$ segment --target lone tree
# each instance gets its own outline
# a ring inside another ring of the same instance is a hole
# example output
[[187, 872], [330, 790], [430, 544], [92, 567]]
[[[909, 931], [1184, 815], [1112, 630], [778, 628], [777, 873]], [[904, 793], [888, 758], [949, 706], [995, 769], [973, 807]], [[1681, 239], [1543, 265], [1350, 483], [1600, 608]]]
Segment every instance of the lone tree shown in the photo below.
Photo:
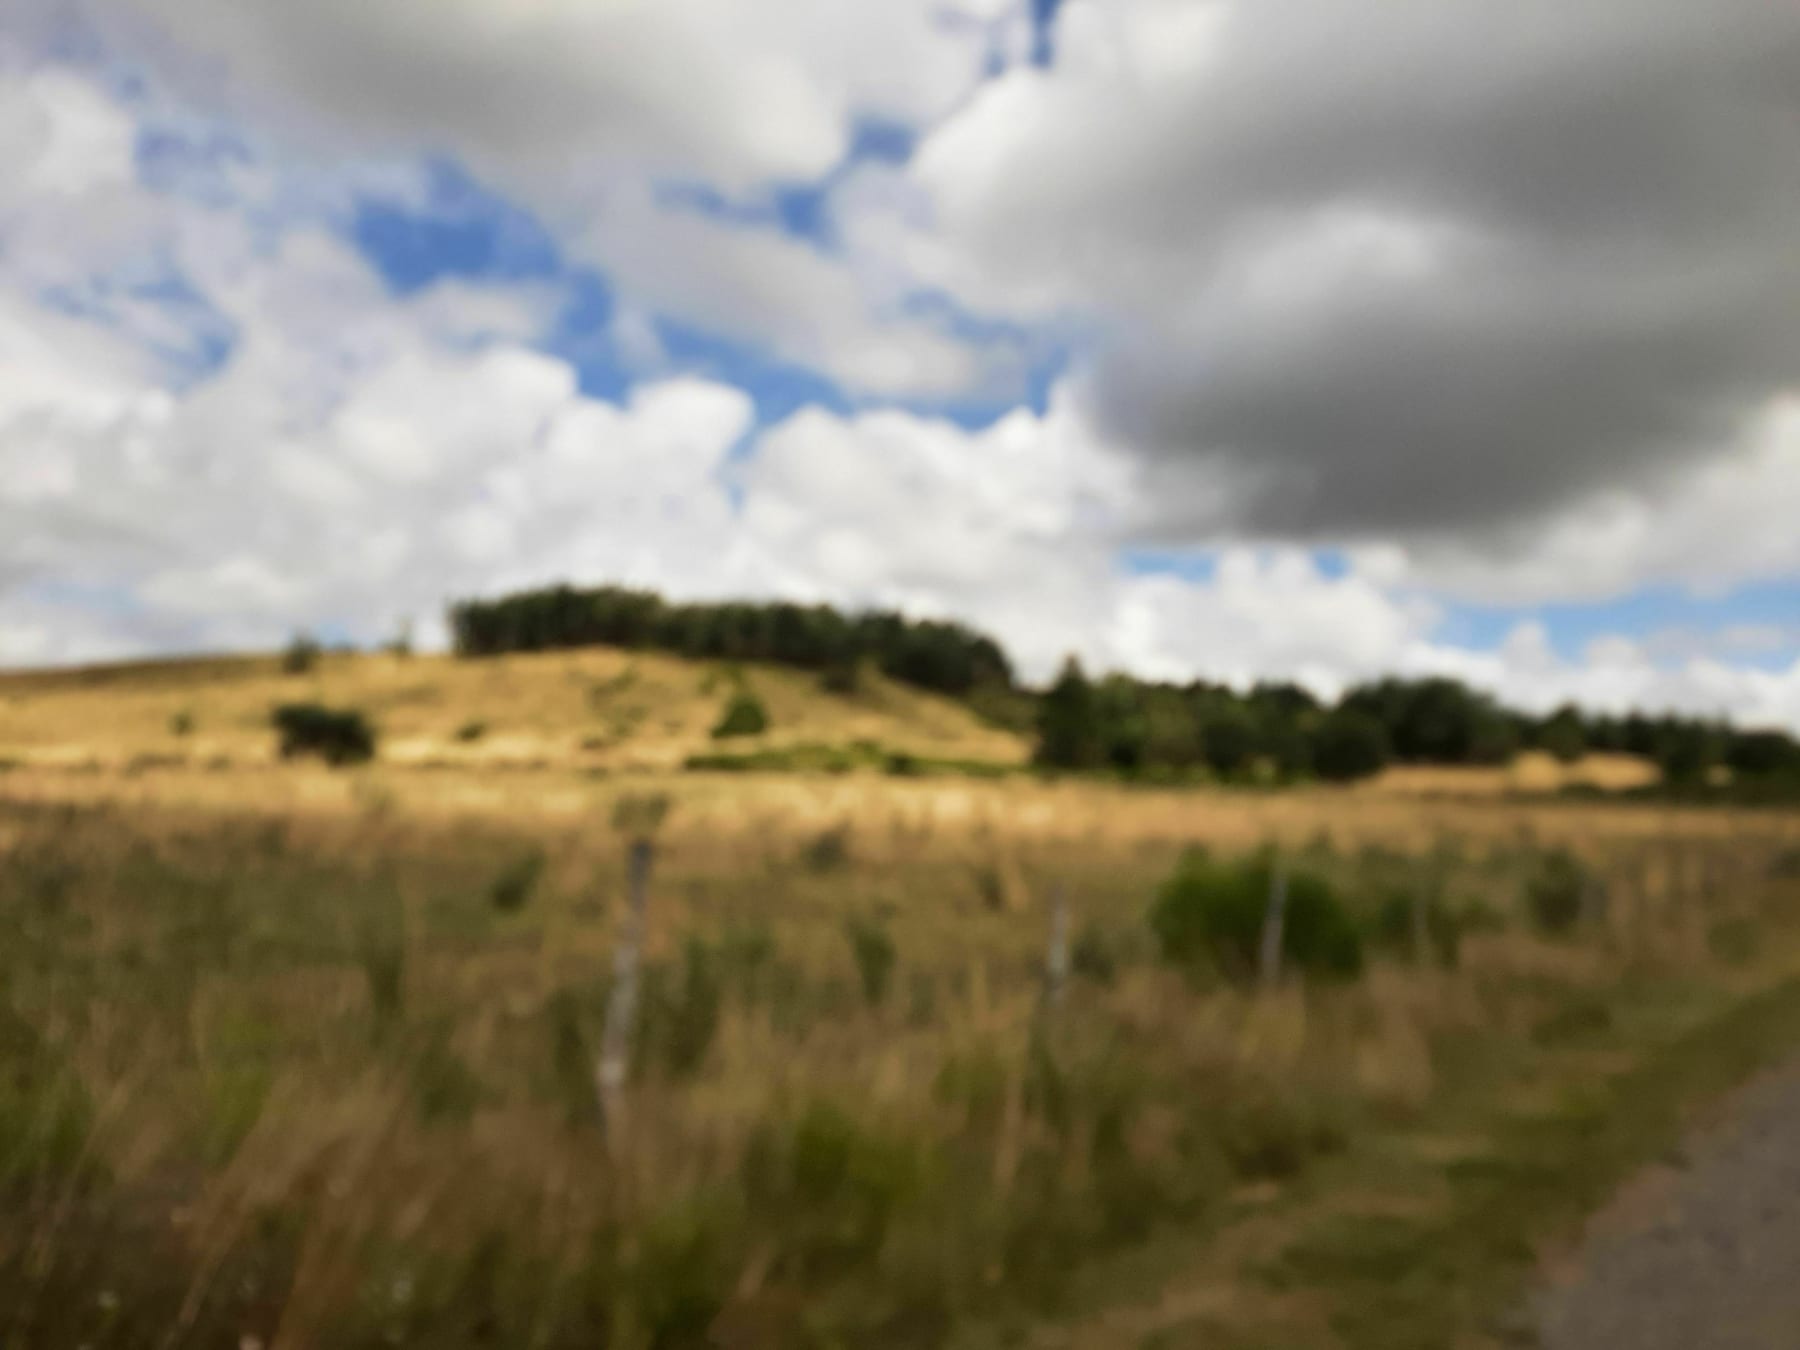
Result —
[[1066, 660], [1056, 681], [1044, 696], [1040, 707], [1036, 759], [1040, 765], [1059, 768], [1091, 768], [1100, 762], [1102, 749], [1098, 732], [1098, 712], [1094, 690], [1075, 657], [1070, 655]]

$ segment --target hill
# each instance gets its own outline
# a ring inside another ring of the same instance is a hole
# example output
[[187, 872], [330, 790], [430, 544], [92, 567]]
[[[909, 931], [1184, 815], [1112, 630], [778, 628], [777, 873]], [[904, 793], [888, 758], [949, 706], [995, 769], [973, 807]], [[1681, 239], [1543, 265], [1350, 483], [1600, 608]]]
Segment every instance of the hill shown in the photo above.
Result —
[[[966, 705], [869, 673], [853, 693], [831, 692], [812, 674], [784, 667], [696, 661], [655, 653], [585, 648], [470, 660], [447, 657], [329, 653], [305, 673], [286, 673], [277, 657], [216, 658], [0, 675], [0, 759], [17, 764], [115, 769], [155, 766], [232, 767], [270, 763], [277, 755], [270, 710], [284, 703], [309, 702], [360, 709], [380, 727], [382, 760], [397, 766], [521, 767], [603, 771], [677, 768], [696, 755], [794, 751], [805, 746], [999, 766], [1023, 765], [1030, 753], [1027, 738], [985, 725]], [[716, 742], [711, 735], [727, 703], [742, 688], [765, 707], [770, 725], [764, 734]]]

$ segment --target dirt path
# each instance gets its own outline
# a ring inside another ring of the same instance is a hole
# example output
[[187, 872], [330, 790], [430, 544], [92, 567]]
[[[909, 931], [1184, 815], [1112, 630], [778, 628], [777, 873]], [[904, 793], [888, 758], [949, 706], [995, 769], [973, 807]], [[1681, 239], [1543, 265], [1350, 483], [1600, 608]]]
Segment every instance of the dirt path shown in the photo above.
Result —
[[1581, 1243], [1533, 1300], [1543, 1350], [1793, 1350], [1800, 1345], [1800, 1057], [1734, 1094], [1714, 1120], [1688, 1140], [1677, 1158], [1640, 1176], [1589, 1224]]

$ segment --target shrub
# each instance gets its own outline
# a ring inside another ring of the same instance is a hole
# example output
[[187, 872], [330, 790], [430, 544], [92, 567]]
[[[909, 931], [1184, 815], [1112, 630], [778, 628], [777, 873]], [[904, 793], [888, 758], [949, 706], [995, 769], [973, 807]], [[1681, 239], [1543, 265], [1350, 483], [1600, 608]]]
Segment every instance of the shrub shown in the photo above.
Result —
[[192, 733], [196, 722], [191, 712], [184, 710], [172, 715], [168, 724], [170, 733], [177, 737], [186, 737]]
[[461, 725], [455, 732], [455, 741], [466, 744], [477, 742], [484, 738], [488, 730], [487, 725], [484, 721], [472, 720]]
[[897, 959], [896, 947], [886, 928], [877, 922], [853, 917], [846, 923], [846, 933], [857, 969], [865, 1001], [871, 1006], [877, 1006], [885, 1000]]
[[805, 846], [802, 856], [805, 866], [813, 872], [828, 872], [840, 870], [848, 866], [851, 860], [850, 833], [848, 825], [841, 824], [824, 830]]
[[318, 704], [289, 704], [278, 707], [273, 713], [273, 722], [280, 736], [280, 755], [285, 759], [314, 754], [335, 766], [365, 762], [375, 757], [376, 733], [360, 711], [332, 709]]
[[281, 667], [285, 674], [296, 675], [309, 673], [315, 668], [322, 654], [322, 648], [318, 641], [310, 635], [302, 633], [293, 638], [283, 653]]
[[1103, 930], [1096, 923], [1090, 922], [1084, 926], [1072, 945], [1070, 952], [1070, 968], [1074, 974], [1102, 985], [1110, 985], [1116, 977], [1118, 960], [1112, 945]]
[[739, 690], [729, 701], [719, 721], [712, 731], [713, 738], [718, 739], [760, 735], [768, 729], [768, 718], [763, 703], [747, 690]]
[[[1194, 973], [1212, 967], [1232, 978], [1249, 978], [1256, 970], [1272, 882], [1272, 864], [1267, 857], [1214, 862], [1202, 854], [1189, 854], [1162, 887], [1150, 913], [1150, 924], [1163, 958]], [[1288, 878], [1282, 949], [1285, 963], [1306, 972], [1351, 979], [1362, 972], [1362, 941], [1348, 911], [1325, 880], [1309, 872], [1294, 872]]]
[[1367, 714], [1355, 711], [1338, 711], [1321, 721], [1314, 733], [1311, 749], [1313, 767], [1320, 777], [1329, 781], [1346, 782], [1368, 777], [1380, 772], [1390, 760], [1391, 749], [1387, 732], [1379, 721]]
[[489, 898], [493, 908], [503, 913], [515, 913], [524, 908], [535, 891], [546, 865], [546, 858], [542, 850], [534, 850], [513, 861], [497, 876], [489, 888]]
[[1566, 850], [1559, 849], [1543, 855], [1526, 886], [1525, 898], [1532, 921], [1543, 934], [1563, 937], [1573, 931], [1582, 918], [1584, 897], [1589, 883], [1587, 870], [1575, 856]]
[[864, 688], [868, 675], [868, 664], [864, 659], [848, 658], [834, 661], [819, 676], [819, 687], [825, 692], [847, 697], [856, 695]]

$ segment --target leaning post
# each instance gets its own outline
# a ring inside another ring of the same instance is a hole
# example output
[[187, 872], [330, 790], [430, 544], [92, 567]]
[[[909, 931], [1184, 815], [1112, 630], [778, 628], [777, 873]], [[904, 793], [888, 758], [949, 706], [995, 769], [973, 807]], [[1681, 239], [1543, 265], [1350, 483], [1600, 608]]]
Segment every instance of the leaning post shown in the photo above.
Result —
[[628, 1110], [626, 1094], [631, 1046], [637, 1013], [640, 959], [646, 928], [649, 883], [654, 860], [655, 838], [669, 807], [666, 795], [622, 797], [614, 810], [613, 825], [628, 842], [628, 881], [627, 904], [614, 953], [612, 989], [608, 1000], [600, 1057], [596, 1069], [596, 1085], [601, 1123], [610, 1145], [616, 1146], [624, 1134]]

